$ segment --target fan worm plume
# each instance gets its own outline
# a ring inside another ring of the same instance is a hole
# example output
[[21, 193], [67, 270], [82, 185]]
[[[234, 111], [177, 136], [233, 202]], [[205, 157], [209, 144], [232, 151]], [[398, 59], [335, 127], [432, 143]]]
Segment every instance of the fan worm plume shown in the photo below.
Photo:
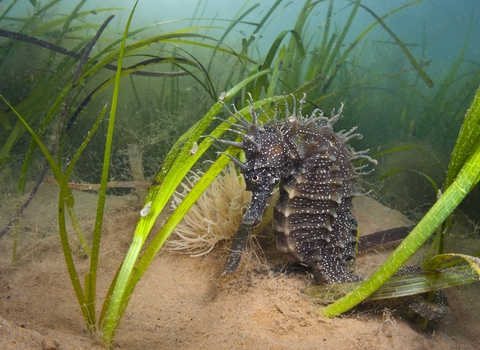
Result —
[[[210, 185], [186, 214], [184, 218], [175, 230], [172, 236], [166, 243], [169, 250], [187, 253], [194, 257], [202, 256], [210, 252], [218, 242], [232, 239], [241, 221], [242, 214], [250, 202], [250, 193], [246, 192], [244, 182], [237, 174], [234, 164], [230, 163], [224, 170], [222, 174], [216, 177]], [[204, 173], [198, 171], [193, 173], [182, 183], [183, 191], [175, 191], [171, 207], [176, 208], [184, 199], [187, 194]]]

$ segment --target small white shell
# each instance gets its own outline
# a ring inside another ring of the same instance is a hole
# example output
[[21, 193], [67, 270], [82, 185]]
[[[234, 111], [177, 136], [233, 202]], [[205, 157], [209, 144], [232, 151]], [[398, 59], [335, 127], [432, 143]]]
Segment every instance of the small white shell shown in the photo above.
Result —
[[197, 142], [194, 142], [190, 151], [189, 152], [190, 155], [195, 155], [197, 152], [199, 147]]
[[438, 201], [442, 196], [443, 194], [441, 190], [441, 189], [439, 189], [436, 196], [437, 198]]
[[148, 202], [140, 212], [140, 215], [143, 217], [145, 217], [150, 213], [151, 209], [152, 202]]
[[221, 101], [223, 101], [224, 100], [226, 96], [226, 92], [224, 91], [220, 94], [219, 99]]

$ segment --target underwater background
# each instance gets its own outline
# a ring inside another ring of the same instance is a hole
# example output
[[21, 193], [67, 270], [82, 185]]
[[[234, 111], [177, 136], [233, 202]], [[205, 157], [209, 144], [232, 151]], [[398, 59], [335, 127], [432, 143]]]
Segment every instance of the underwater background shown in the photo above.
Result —
[[[133, 42], [170, 33], [195, 33], [201, 37], [182, 37], [151, 42], [126, 59], [126, 65], [133, 65], [150, 57], [177, 57], [194, 62], [198, 67], [183, 67], [178, 63], [155, 64], [142, 70], [177, 75], [173, 77], [128, 75], [124, 80], [120, 93], [118, 129], [115, 138], [111, 177], [117, 180], [130, 178], [126, 157], [126, 143], [140, 143], [147, 178], [153, 176], [166, 153], [177, 138], [205, 113], [221, 94], [243, 78], [259, 70], [280, 33], [296, 29], [304, 49], [304, 54], [291, 42], [296, 40], [289, 31], [283, 38], [287, 51], [275, 94], [288, 94], [322, 73], [327, 81], [308, 96], [310, 103], [328, 112], [342, 103], [346, 106], [341, 126], [347, 128], [357, 125], [364, 138], [359, 147], [370, 149], [372, 154], [408, 147], [383, 158], [371, 180], [383, 179], [378, 195], [393, 206], [405, 210], [434, 202], [436, 195], [426, 179], [417, 173], [394, 170], [410, 169], [427, 175], [441, 187], [456, 138], [466, 110], [478, 86], [480, 71], [479, 13], [480, 5], [477, 1], [362, 1], [354, 11], [350, 1], [221, 1], [139, 1], [130, 28], [136, 33], [127, 40]], [[77, 53], [109, 15], [115, 15], [94, 47], [92, 55], [100, 53], [118, 40], [133, 1], [105, 1], [101, 7], [93, 1], [1, 1], [0, 6], [0, 28], [42, 40]], [[1, 41], [0, 93], [31, 121], [33, 127], [43, 124], [46, 135], [52, 132], [59, 113], [47, 112], [76, 67], [76, 62], [63, 54], [26, 40], [22, 41], [3, 33]], [[111, 86], [98, 93], [94, 91], [113, 73], [101, 68], [86, 79], [70, 101], [68, 119], [73, 123], [62, 149], [64, 159], [68, 159], [88, 132], [94, 115], [105, 105]], [[30, 138], [2, 101], [0, 165], [20, 170]], [[97, 182], [100, 170], [98, 149], [104, 144], [93, 141], [86, 150], [74, 175], [78, 181]], [[466, 211], [478, 213], [477, 201], [467, 201]], [[375, 21], [375, 16], [384, 16], [385, 27]], [[245, 104], [245, 93], [238, 106]]]
[[[330, 117], [343, 106], [343, 117], [334, 125], [337, 131], [355, 128], [364, 138], [350, 142], [356, 150], [366, 150], [379, 164], [359, 181], [363, 192], [389, 208], [398, 210], [417, 223], [442, 196], [467, 161], [480, 153], [478, 116], [480, 75], [480, 4], [477, 0], [409, 1], [326, 0], [226, 1], [119, 1], [55, 0], [0, 0], [0, 148], [1, 248], [13, 257], [5, 257], [5, 276], [12, 273], [23, 238], [46, 240], [38, 248], [43, 251], [54, 233], [59, 253], [61, 243], [70, 279], [88, 331], [103, 331], [103, 342], [110, 345], [136, 285], [152, 261], [160, 249], [191, 206], [227, 164], [228, 158], [217, 155], [225, 149], [214, 138], [233, 138], [222, 121], [230, 117], [224, 105], [240, 110], [247, 118], [250, 99], [262, 107], [261, 123], [277, 113], [283, 118], [286, 105], [305, 96], [304, 115], [319, 107]], [[423, 235], [424, 243], [442, 222], [428, 256], [457, 250], [478, 271], [479, 189], [459, 188], [452, 196], [461, 203], [456, 215], [438, 219], [432, 232]], [[48, 230], [37, 232], [33, 225], [22, 224], [22, 215], [40, 188], [51, 193], [41, 210], [50, 210]], [[100, 253], [110, 256], [118, 253], [105, 276], [99, 279], [99, 288], [106, 295], [102, 309], [97, 308], [96, 287]], [[105, 198], [128, 202], [116, 213], [126, 220], [113, 219]], [[110, 230], [123, 236], [120, 241], [106, 233], [106, 252], [100, 249], [100, 237]], [[34, 256], [35, 245], [30, 242], [20, 249], [19, 257]], [[478, 169], [469, 173], [472, 187], [479, 181]], [[158, 216], [159, 231], [149, 236]], [[89, 196], [86, 204], [74, 206], [84, 196]], [[465, 284], [479, 279], [473, 272]], [[234, 170], [229, 170], [234, 183], [238, 179]], [[183, 186], [185, 192], [180, 196], [174, 192]], [[91, 203], [98, 200], [95, 215]], [[469, 241], [456, 247], [461, 238]], [[169, 205], [177, 199], [175, 211]], [[471, 104], [475, 111], [466, 115]], [[196, 175], [186, 176], [192, 168]], [[462, 230], [455, 231], [460, 220]], [[79, 210], [81, 221], [74, 215]]]

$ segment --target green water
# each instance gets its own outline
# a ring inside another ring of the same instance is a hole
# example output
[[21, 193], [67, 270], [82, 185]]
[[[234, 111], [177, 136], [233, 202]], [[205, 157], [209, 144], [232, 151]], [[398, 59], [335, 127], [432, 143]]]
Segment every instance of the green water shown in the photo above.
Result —
[[[206, 1], [149, 2], [140, 1], [133, 20], [127, 44], [146, 43], [127, 53], [123, 67], [147, 65], [122, 79], [114, 140], [110, 181], [132, 180], [126, 144], [138, 143], [142, 154], [145, 177], [152, 179], [170, 148], [183, 133], [205, 114], [223, 92], [260, 69], [273, 68], [265, 79], [269, 83], [277, 66], [275, 94], [288, 94], [322, 74], [324, 79], [306, 93], [310, 108], [321, 107], [328, 114], [343, 102], [345, 116], [337, 126], [346, 129], [356, 125], [365, 139], [354, 143], [355, 149], [368, 149], [374, 154], [404, 146], [416, 146], [409, 150], [396, 152], [380, 157], [376, 171], [368, 177], [377, 198], [389, 205], [407, 211], [435, 202], [436, 194], [424, 176], [408, 171], [396, 173], [379, 182], [378, 178], [394, 169], [409, 169], [424, 173], [442, 187], [450, 156], [466, 111], [480, 82], [479, 40], [478, 1], [405, 2], [364, 1], [356, 5], [347, 1], [265, 1], [260, 4]], [[95, 66], [96, 61], [116, 65], [115, 51], [133, 1], [107, 2], [101, 8], [94, 1], [13, 1], [9, 4], [0, 1], [0, 27], [3, 31], [0, 40], [0, 92], [22, 115], [47, 145], [59, 143], [54, 152], [64, 166], [68, 163], [90, 130], [102, 107], [110, 102], [113, 85], [106, 83], [114, 74], [114, 70]], [[31, 138], [9, 108], [1, 101], [0, 126], [0, 164], [3, 179], [13, 181], [22, 174], [30, 181], [43, 165], [43, 157], [31, 142]], [[72, 175], [72, 181], [99, 183], [107, 123], [103, 122], [79, 160]], [[109, 15], [115, 15], [100, 37], [79, 74], [82, 79], [72, 87], [72, 82], [80, 64], [83, 50]], [[246, 92], [252, 92], [258, 98], [265, 97], [267, 83], [260, 81], [246, 87], [234, 100], [239, 109], [245, 105]], [[463, 209], [474, 216], [479, 210], [476, 191], [466, 201]], [[218, 148], [206, 154], [205, 159], [215, 159]], [[148, 40], [167, 33], [171, 36]]]
[[[382, 279], [387, 280], [451, 213], [477, 179], [478, 149], [478, 113], [470, 114], [471, 126], [455, 145], [464, 117], [480, 84], [478, 1], [375, 1], [311, 0], [246, 2], [222, 1], [139, 1], [124, 46], [121, 39], [135, 1], [104, 1], [101, 8], [95, 1], [39, 0], [0, 1], [0, 145], [0, 195], [2, 199], [0, 237], [12, 243], [12, 262], [22, 241], [21, 232], [11, 228], [44, 181], [61, 183], [58, 208], [58, 230], [70, 278], [88, 329], [103, 332], [103, 341], [110, 344], [136, 285], [180, 220], [230, 159], [217, 156], [224, 148], [201, 135], [232, 138], [218, 119], [229, 118], [222, 101], [248, 115], [249, 96], [264, 112], [259, 120], [266, 122], [277, 110], [285, 118], [285, 105], [306, 96], [303, 115], [321, 107], [327, 116], [344, 104], [342, 119], [335, 125], [338, 131], [357, 127], [364, 138], [351, 143], [356, 150], [370, 149], [370, 155], [379, 161], [374, 172], [362, 178], [363, 191], [391, 208], [399, 209], [417, 222], [439, 197], [431, 212], [402, 244], [408, 246], [391, 255], [393, 262], [381, 267]], [[107, 194], [128, 195], [144, 186], [144, 193], [128, 213], [138, 216], [128, 251], [106, 295], [103, 310], [97, 309], [96, 284], [107, 182], [116, 182]], [[99, 187], [97, 214], [92, 232], [84, 233], [75, 215], [74, 195], [67, 184]], [[478, 190], [469, 194], [462, 205], [467, 231], [462, 231], [463, 238], [478, 238]], [[202, 168], [205, 173], [172, 213], [168, 201], [191, 168]], [[441, 197], [453, 148], [462, 150], [454, 153], [456, 173], [466, 161], [468, 168]], [[442, 230], [438, 232], [432, 256], [443, 250]], [[90, 258], [89, 273], [77, 272], [80, 259]], [[456, 253], [478, 254], [479, 249], [473, 244], [466, 249], [453, 247]], [[152, 230], [161, 212], [166, 223]], [[75, 230], [67, 229], [66, 208]], [[455, 243], [459, 232], [451, 232], [447, 239]], [[475, 154], [474, 163], [460, 152]], [[118, 181], [128, 182], [129, 187], [118, 187]]]

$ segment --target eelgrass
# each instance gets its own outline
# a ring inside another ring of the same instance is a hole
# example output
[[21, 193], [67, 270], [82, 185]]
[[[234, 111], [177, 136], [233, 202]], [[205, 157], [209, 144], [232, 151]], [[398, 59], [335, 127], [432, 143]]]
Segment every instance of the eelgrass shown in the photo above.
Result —
[[3, 100], [15, 113], [19, 119], [30, 133], [46, 158], [53, 172], [55, 177], [60, 185], [60, 191], [58, 207], [58, 216], [59, 230], [63, 251], [67, 264], [67, 268], [77, 297], [84, 317], [87, 323], [90, 327], [94, 324], [94, 320], [89, 313], [86, 301], [74, 264], [70, 249], [66, 226], [65, 207], [73, 207], [73, 197], [68, 185], [68, 178], [76, 162], [100, 124], [106, 109], [103, 110], [92, 129], [90, 133], [72, 160], [64, 175], [47, 148], [36, 133], [28, 124], [4, 98], [0, 96]]
[[[344, 68], [348, 59], [360, 60], [362, 55], [353, 55], [354, 50], [370, 31], [378, 25], [382, 26], [385, 30], [395, 41], [417, 72], [429, 87], [433, 87], [433, 83], [423, 69], [422, 65], [418, 63], [400, 38], [385, 24], [385, 19], [409, 7], [419, 3], [424, 0], [416, 0], [399, 7], [382, 16], [378, 15], [365, 5], [361, 4], [361, 0], [352, 2], [350, 12], [346, 21], [338, 32], [331, 33], [332, 21], [332, 11], [334, 0], [330, 0], [328, 10], [325, 17], [325, 26], [322, 33], [317, 30], [310, 34], [313, 42], [314, 37], [321, 38], [321, 42], [309, 50], [318, 53], [307, 60], [301, 58], [302, 53], [295, 54], [296, 38], [291, 37], [287, 50], [292, 53], [284, 63], [296, 73], [285, 72], [282, 81], [287, 87], [298, 86], [298, 82], [311, 80], [316, 75], [323, 73], [328, 76], [327, 81], [316, 91], [311, 93], [311, 100], [318, 104], [322, 103], [322, 107], [326, 109], [332, 104], [338, 104], [342, 94], [356, 86], [368, 86], [376, 80], [367, 80], [355, 84], [343, 82], [341, 88], [333, 84], [338, 80], [338, 75]], [[374, 17], [375, 21], [368, 26], [350, 43], [345, 51], [341, 51], [346, 37], [360, 8], [364, 9]], [[307, 21], [313, 9], [322, 2], [306, 0], [295, 25], [295, 30], [304, 40], [307, 35]], [[332, 95], [336, 98], [326, 106], [326, 99], [332, 99]], [[389, 76], [383, 74], [383, 79]], [[349, 72], [349, 77], [353, 74]]]
[[[389, 279], [378, 289], [371, 294], [368, 298], [369, 301], [374, 300], [398, 298], [415, 295], [468, 284], [478, 282], [478, 276], [472, 273], [472, 267], [468, 266], [462, 266], [453, 271], [445, 270], [441, 271], [437, 270], [424, 271], [411, 274], [407, 277], [403, 276], [394, 276]], [[312, 297], [317, 299], [324, 303], [333, 303], [353, 291], [360, 286], [363, 282], [355, 282], [332, 286], [328, 285], [312, 287], [306, 287], [303, 291]]]

